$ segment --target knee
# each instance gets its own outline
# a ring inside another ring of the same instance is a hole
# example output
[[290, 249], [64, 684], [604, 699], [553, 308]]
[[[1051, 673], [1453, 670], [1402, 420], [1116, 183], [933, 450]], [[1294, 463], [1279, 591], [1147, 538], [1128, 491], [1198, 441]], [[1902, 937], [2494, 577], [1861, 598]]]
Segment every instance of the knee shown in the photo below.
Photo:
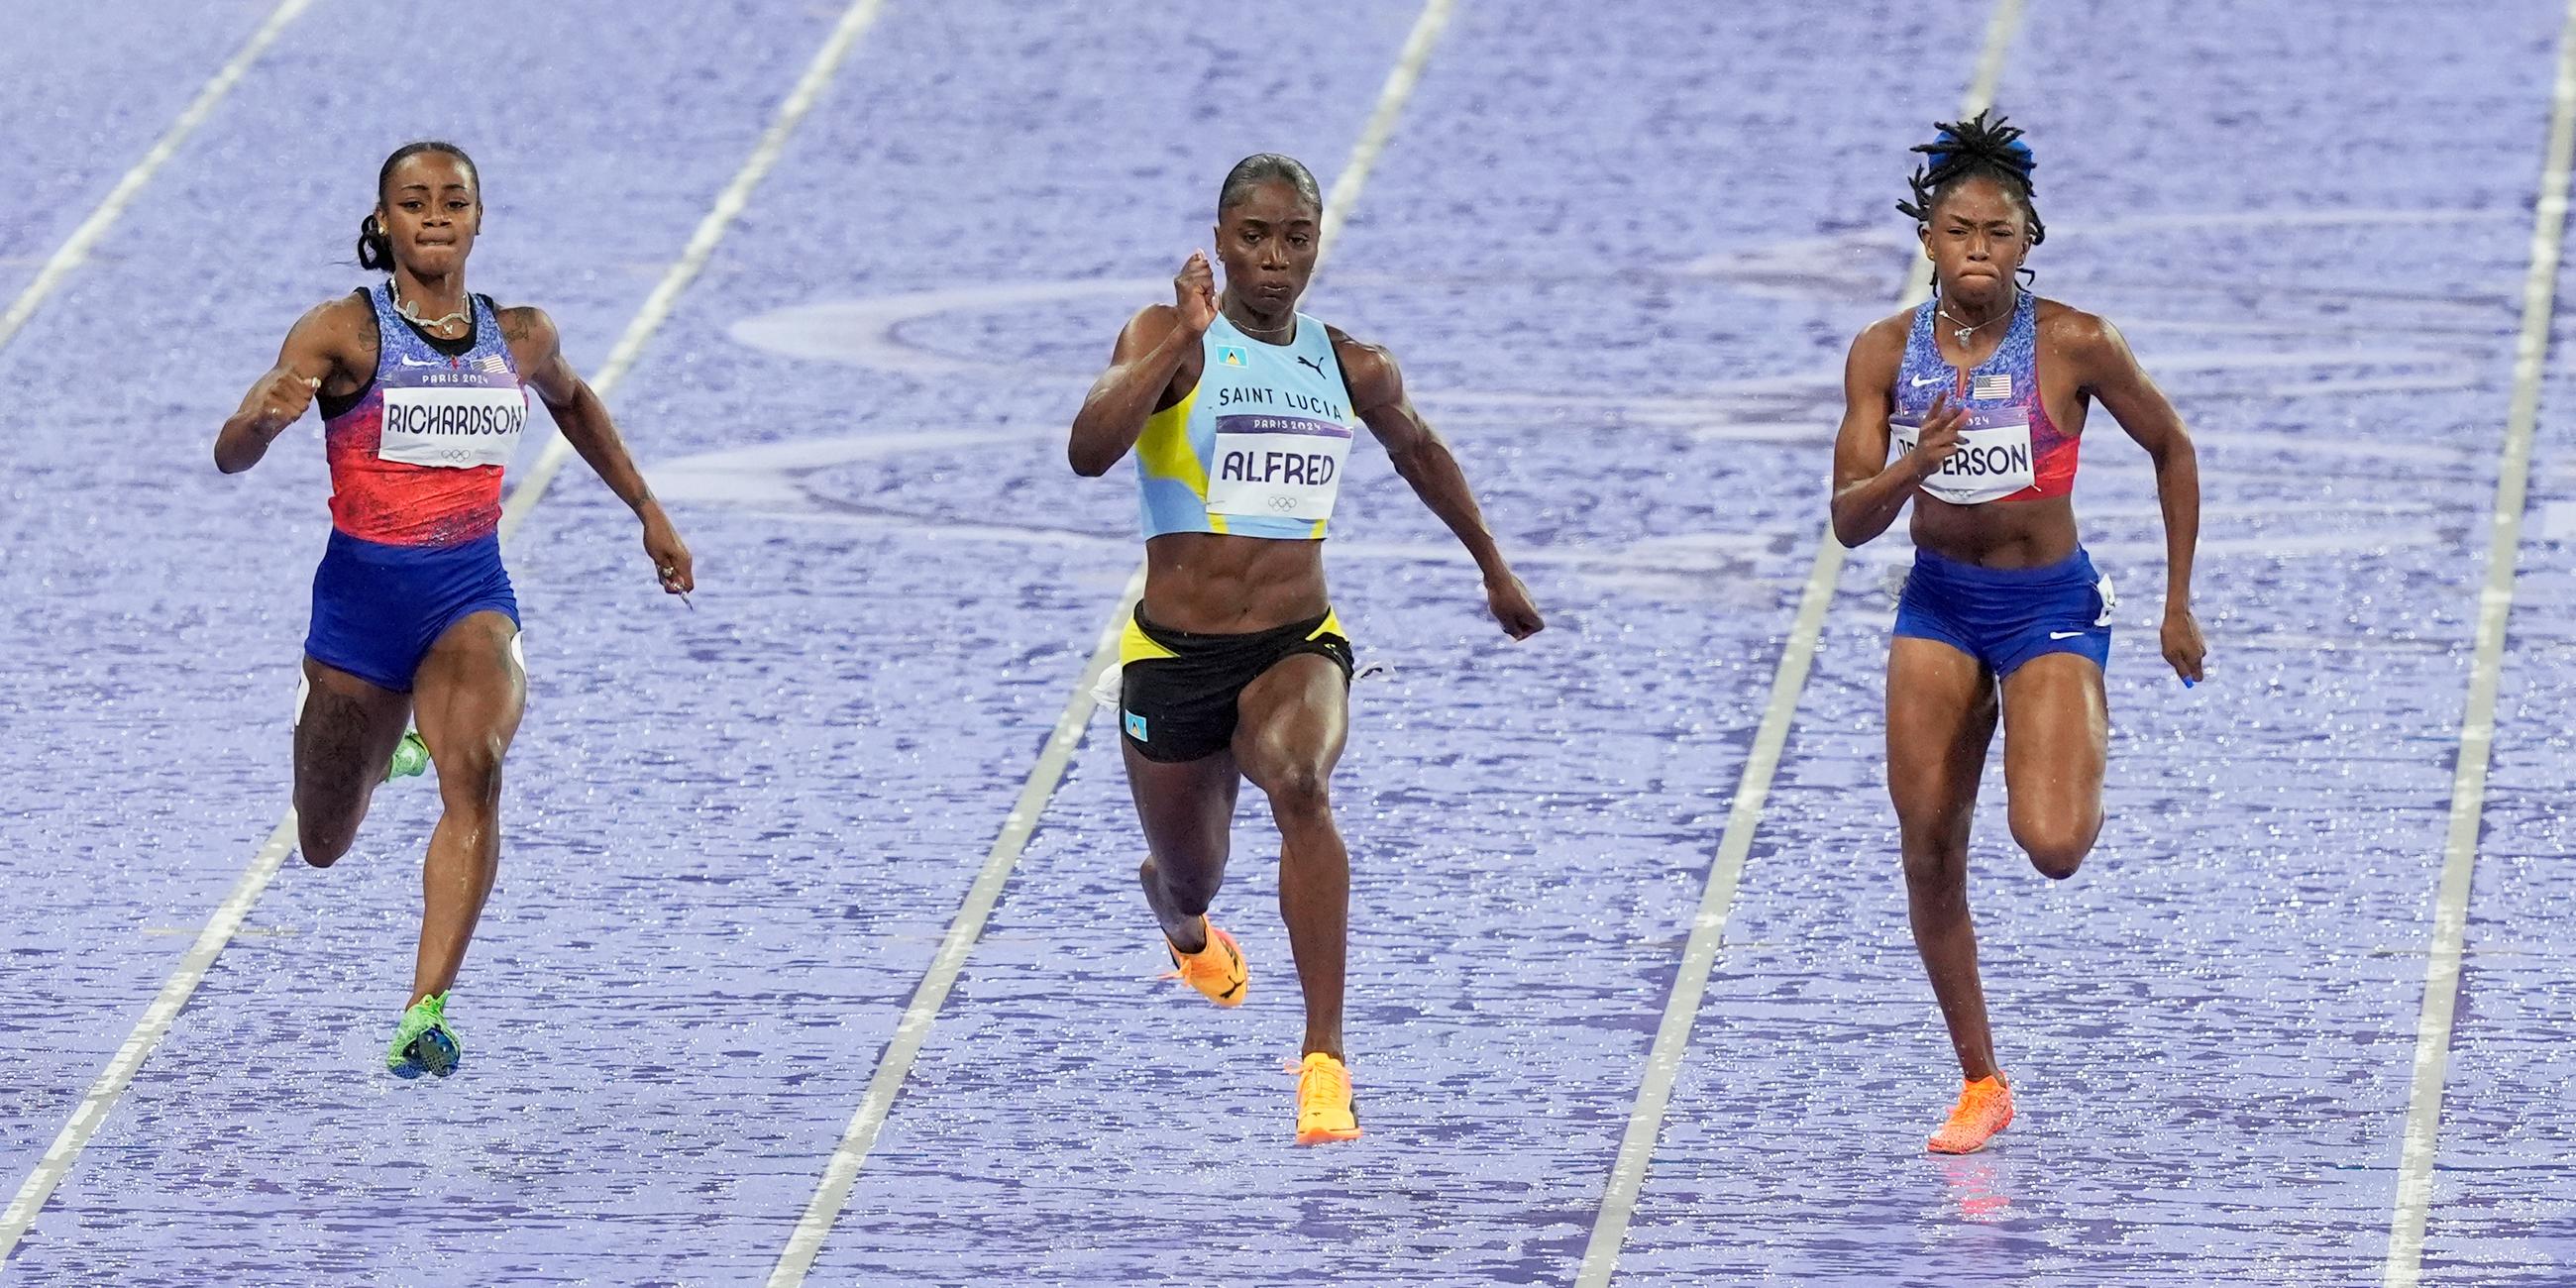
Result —
[[1212, 863], [1150, 857], [1140, 865], [1140, 878], [1186, 911], [1204, 911], [1222, 884], [1222, 856]]
[[299, 823], [299, 852], [308, 865], [315, 868], [328, 868], [345, 855], [353, 843], [354, 835], [350, 829], [334, 829]]
[[452, 742], [443, 749], [445, 754], [434, 757], [443, 795], [453, 802], [489, 805], [497, 802], [506, 740], [495, 734], [466, 738]]
[[2079, 869], [2090, 848], [2089, 844], [2051, 844], [2026, 847], [2034, 867], [2042, 874], [2054, 880], [2070, 879]]
[[1967, 859], [1965, 848], [1948, 842], [1946, 838], [1920, 840], [1907, 836], [1901, 847], [1904, 874], [1910, 891], [1920, 894], [1931, 894], [1964, 888]]
[[2013, 829], [2016, 842], [2025, 851], [2036, 870], [2053, 880], [2063, 880], [2074, 876], [2091, 849], [2099, 829], [2099, 819], [2067, 823], [2023, 825], [2017, 822]]
[[1262, 784], [1275, 816], [1284, 826], [1328, 820], [1330, 815], [1329, 771], [1325, 766], [1310, 762], [1289, 762], [1263, 775]]
[[1898, 799], [1897, 804], [1901, 855], [1909, 887], [1919, 892], [1944, 886], [1964, 887], [1969, 857], [1969, 814], [1950, 806]]

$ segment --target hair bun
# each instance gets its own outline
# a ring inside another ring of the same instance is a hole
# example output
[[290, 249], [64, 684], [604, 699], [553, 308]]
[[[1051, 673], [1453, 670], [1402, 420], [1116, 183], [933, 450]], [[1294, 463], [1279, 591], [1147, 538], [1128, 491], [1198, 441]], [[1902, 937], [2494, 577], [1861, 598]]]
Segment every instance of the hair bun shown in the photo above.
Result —
[[[1989, 126], [1982, 112], [1968, 122], [1941, 126], [1932, 143], [1913, 149], [1926, 155], [1931, 168], [1937, 171], [1949, 166], [1959, 154], [2008, 166], [2026, 176], [2036, 168], [2035, 152], [2022, 139], [2023, 131], [2005, 124], [2007, 118], [1997, 117]], [[1969, 132], [1964, 138], [1961, 129]]]
[[2046, 235], [2032, 202], [2031, 176], [2037, 165], [2034, 150], [2022, 140], [2024, 132], [1988, 108], [1961, 122], [1936, 122], [1935, 140], [1910, 149], [1927, 159], [1908, 180], [1914, 200], [1897, 202], [1897, 210], [1921, 222], [1929, 219], [1935, 195], [1960, 179], [1981, 172], [2016, 187], [2030, 225], [2030, 244], [2036, 246]]

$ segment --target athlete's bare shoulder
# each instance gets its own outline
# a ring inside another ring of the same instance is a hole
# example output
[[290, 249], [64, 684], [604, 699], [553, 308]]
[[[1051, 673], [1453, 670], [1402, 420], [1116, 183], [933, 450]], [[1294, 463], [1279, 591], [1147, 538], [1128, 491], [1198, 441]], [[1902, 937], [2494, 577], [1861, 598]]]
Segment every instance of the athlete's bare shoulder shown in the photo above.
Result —
[[356, 342], [372, 349], [375, 339], [374, 311], [365, 290], [357, 290], [324, 301], [312, 307], [297, 324], [297, 330], [309, 329], [317, 338], [336, 343], [342, 341]]
[[1179, 325], [1179, 311], [1174, 304], [1166, 302], [1146, 304], [1135, 312], [1122, 330], [1122, 340], [1137, 342], [1141, 348], [1150, 348], [1159, 343]]
[[1389, 362], [1393, 361], [1391, 354], [1382, 346], [1356, 338], [1340, 327], [1328, 323], [1323, 325], [1337, 354], [1347, 362], [1357, 357]]
[[[1102, 376], [1104, 382], [1112, 379], [1125, 364], [1141, 360], [1181, 330], [1184, 324], [1179, 308], [1174, 303], [1153, 303], [1140, 308], [1121, 329], [1113, 347], [1110, 371]], [[1197, 346], [1188, 347], [1168, 383], [1156, 398], [1154, 406], [1157, 413], [1179, 404], [1197, 385], [1202, 373], [1203, 359]]]
[[1338, 327], [1326, 323], [1326, 329], [1345, 383], [1356, 407], [1371, 408], [1395, 401], [1402, 396], [1402, 374], [1394, 356], [1383, 346], [1357, 339]]
[[495, 308], [504, 340], [515, 350], [524, 347], [549, 351], [559, 343], [556, 327], [550, 316], [542, 309], [535, 306], [519, 305]]
[[372, 322], [373, 313], [368, 290], [354, 289], [349, 292], [335, 296], [316, 305], [307, 313], [306, 317], [341, 325], [348, 325]]
[[1865, 327], [1855, 338], [1855, 344], [1862, 342], [1886, 343], [1892, 341], [1901, 346], [1911, 332], [1920, 308], [1906, 308], [1882, 317]]
[[2116, 329], [2104, 318], [2056, 300], [2042, 298], [2037, 301], [2036, 326], [2041, 336], [2054, 343], [2084, 345], [2101, 343], [2107, 336], [2116, 335]]
[[2073, 363], [2090, 380], [2091, 374], [2131, 364], [2126, 343], [2117, 328], [2104, 317], [2046, 298], [2038, 300], [2035, 327], [2038, 339], [2050, 358]]
[[325, 300], [309, 309], [290, 330], [280, 361], [307, 374], [329, 369], [322, 386], [326, 393], [341, 395], [373, 378], [379, 343], [372, 309], [363, 290]]
[[562, 406], [577, 398], [583, 382], [564, 356], [559, 330], [547, 311], [535, 306], [497, 306], [493, 308], [507, 349], [523, 383], [536, 390], [551, 408]]
[[[1172, 303], [1153, 303], [1140, 308], [1121, 329], [1113, 347], [1112, 365], [1134, 361], [1157, 348], [1183, 326], [1179, 309]], [[1167, 399], [1175, 399], [1195, 385], [1197, 370], [1194, 355], [1184, 360]]]
[[1893, 380], [1901, 363], [1914, 321], [1915, 310], [1907, 309], [1877, 320], [1862, 329], [1854, 338], [1847, 357], [1847, 375], [1863, 375], [1881, 383]]

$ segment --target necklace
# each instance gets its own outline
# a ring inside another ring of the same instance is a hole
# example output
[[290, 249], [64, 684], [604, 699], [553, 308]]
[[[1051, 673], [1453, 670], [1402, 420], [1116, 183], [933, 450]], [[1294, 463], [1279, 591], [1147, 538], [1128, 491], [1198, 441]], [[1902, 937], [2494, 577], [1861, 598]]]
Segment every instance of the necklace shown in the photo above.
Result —
[[398, 283], [390, 288], [396, 313], [428, 333], [436, 334], [451, 326], [468, 323], [470, 316], [468, 311], [461, 309], [434, 320], [423, 319], [413, 305], [402, 300]]
[[2008, 299], [2007, 305], [1994, 316], [1971, 325], [1949, 313], [1945, 302], [1935, 299], [1936, 315], [1953, 325], [1953, 334], [1957, 345], [1964, 350], [1974, 333], [1997, 321], [2013, 316], [2019, 305], [2019, 291], [2014, 291]]
[[1263, 328], [1248, 325], [1240, 319], [1229, 317], [1229, 321], [1239, 330], [1254, 336], [1273, 336], [1293, 331], [1295, 327], [1296, 321], [1293, 315], [1287, 322], [1277, 327]]
[[1964, 348], [1975, 332], [2004, 318], [2011, 316], [2013, 310], [2009, 308], [2001, 312], [1995, 317], [1970, 325], [1948, 313], [1945, 306], [1936, 305], [1936, 315], [1954, 324], [1953, 332], [1956, 344]]

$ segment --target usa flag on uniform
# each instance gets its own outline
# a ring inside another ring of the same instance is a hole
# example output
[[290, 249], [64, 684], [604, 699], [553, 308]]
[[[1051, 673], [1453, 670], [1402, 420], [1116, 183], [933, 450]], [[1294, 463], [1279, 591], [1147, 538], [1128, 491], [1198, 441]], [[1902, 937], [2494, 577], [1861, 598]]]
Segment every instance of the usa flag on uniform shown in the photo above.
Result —
[[1971, 383], [1970, 397], [1977, 400], [1998, 400], [2012, 398], [2012, 380], [2008, 373], [1974, 376]]
[[501, 355], [493, 354], [476, 359], [474, 366], [479, 371], [495, 374], [504, 374], [507, 370], [507, 362]]

